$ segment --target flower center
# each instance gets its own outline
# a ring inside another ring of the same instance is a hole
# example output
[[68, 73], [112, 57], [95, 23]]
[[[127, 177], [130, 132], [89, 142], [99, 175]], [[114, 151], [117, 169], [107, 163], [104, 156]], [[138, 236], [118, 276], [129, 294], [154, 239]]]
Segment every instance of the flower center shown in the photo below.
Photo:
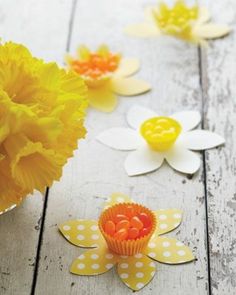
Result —
[[133, 255], [141, 252], [147, 245], [156, 228], [156, 218], [153, 212], [147, 208], [141, 205], [133, 203], [120, 203], [106, 209], [101, 215], [99, 219], [99, 227], [103, 236], [107, 243], [109, 249], [121, 255]]
[[180, 133], [182, 128], [180, 124], [175, 120], [171, 118], [167, 117], [155, 117], [144, 121], [144, 122], [141, 126], [140, 130], [141, 134], [149, 145], [150, 145], [152, 149], [159, 151], [164, 151], [168, 149], [173, 145]]
[[91, 53], [88, 58], [89, 59], [83, 60], [72, 60], [71, 65], [74, 71], [75, 71], [85, 78], [92, 79], [98, 79], [102, 77], [110, 74], [114, 72], [118, 67], [120, 59], [119, 55], [108, 52], [106, 55], [102, 55], [98, 53]]
[[183, 38], [187, 37], [191, 33], [192, 23], [197, 20], [198, 16], [198, 10], [199, 10], [197, 5], [190, 7], [186, 6], [184, 0], [178, 0], [172, 8], [169, 8], [165, 3], [161, 3], [158, 8], [154, 8], [152, 12], [155, 21], [159, 28], [167, 34], [178, 36]]

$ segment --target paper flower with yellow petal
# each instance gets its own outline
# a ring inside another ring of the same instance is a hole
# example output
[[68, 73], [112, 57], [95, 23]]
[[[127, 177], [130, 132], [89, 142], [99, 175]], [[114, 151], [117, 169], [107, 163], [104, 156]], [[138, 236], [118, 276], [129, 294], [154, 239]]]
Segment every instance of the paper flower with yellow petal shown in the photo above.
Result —
[[85, 136], [85, 129], [83, 125], [87, 104], [85, 83], [77, 74], [60, 69], [55, 63], [46, 63], [32, 56], [25, 46], [10, 42], [0, 45], [0, 214], [20, 203], [26, 195], [32, 193], [34, 189], [44, 192], [45, 188], [51, 186], [54, 180], [60, 180], [63, 166], [72, 155], [77, 146], [77, 140]]
[[[137, 291], [143, 288], [151, 281], [155, 274], [156, 268], [154, 261], [167, 264], [180, 264], [193, 261], [194, 257], [190, 249], [181, 242], [175, 239], [161, 236], [175, 229], [180, 225], [182, 217], [182, 211], [177, 209], [163, 209], [152, 211], [147, 208], [133, 202], [128, 196], [118, 193], [114, 193], [109, 200], [105, 203], [105, 207], [99, 221], [91, 220], [74, 220], [68, 221], [60, 225], [59, 228], [64, 237], [71, 243], [79, 247], [91, 248], [82, 254], [72, 263], [70, 271], [75, 274], [80, 275], [98, 275], [106, 272], [116, 266], [117, 274], [125, 285], [131, 289]], [[119, 250], [114, 251], [115, 247], [112, 247], [112, 238], [109, 238], [104, 232], [101, 220], [110, 216], [111, 212], [115, 210], [125, 210], [128, 206], [137, 209], [140, 215], [143, 212], [150, 212], [155, 220], [150, 236], [147, 235], [133, 240], [129, 239], [116, 241], [120, 246]], [[133, 253], [126, 254], [131, 248]]]
[[200, 7], [196, 4], [191, 7], [187, 6], [184, 0], [177, 0], [172, 8], [167, 6], [164, 2], [160, 2], [160, 4], [155, 7], [148, 7], [145, 12], [146, 18], [146, 22], [128, 26], [125, 30], [127, 34], [139, 37], [147, 37], [158, 36], [164, 34], [173, 36], [193, 43], [205, 45], [207, 39], [214, 39], [222, 37], [228, 34], [231, 29], [226, 25], [209, 23], [210, 16], [208, 10], [204, 7]]
[[83, 46], [79, 47], [77, 57], [73, 57], [69, 55], [66, 56], [66, 61], [70, 70], [71, 68], [82, 77], [88, 87], [88, 98], [91, 106], [101, 111], [108, 112], [113, 111], [117, 104], [117, 95], [126, 96], [135, 96], [146, 92], [150, 90], [150, 85], [144, 81], [129, 77], [139, 70], [139, 61], [134, 58], [122, 58], [120, 54], [113, 54], [106, 45], [103, 45], [98, 48], [96, 52], [91, 52], [87, 47]]
[[175, 113], [168, 117], [160, 116], [152, 110], [139, 106], [133, 106], [127, 114], [127, 121], [132, 128], [127, 128], [119, 127], [106, 130], [97, 136], [97, 140], [106, 145], [114, 149], [126, 151], [132, 151], [125, 160], [125, 170], [129, 176], [133, 176], [148, 173], [156, 170], [162, 166], [165, 159], [171, 167], [180, 172], [190, 174], [195, 173], [200, 167], [200, 157], [194, 152], [216, 147], [225, 143], [224, 138], [217, 134], [206, 130], [192, 130], [200, 123], [201, 119], [200, 113], [196, 111], [183, 111]]

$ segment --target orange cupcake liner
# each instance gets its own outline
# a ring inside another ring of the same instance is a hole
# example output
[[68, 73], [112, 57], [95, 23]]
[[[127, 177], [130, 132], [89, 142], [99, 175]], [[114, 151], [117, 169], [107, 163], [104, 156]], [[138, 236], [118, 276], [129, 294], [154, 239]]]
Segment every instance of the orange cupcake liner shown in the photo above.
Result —
[[[107, 243], [109, 249], [117, 254], [131, 256], [136, 254], [142, 252], [142, 250], [146, 248], [148, 243], [156, 228], [156, 217], [154, 213], [150, 210], [144, 206], [138, 204], [132, 203], [121, 203], [113, 206], [105, 210], [101, 215], [98, 222], [99, 228], [103, 236]], [[105, 223], [109, 220], [114, 220], [115, 214], [126, 214], [126, 210], [127, 206], [132, 206], [137, 214], [143, 212], [147, 214], [150, 218], [152, 223], [152, 228], [148, 234], [140, 238], [131, 240], [131, 239], [121, 241], [116, 239], [110, 235], [105, 232], [104, 229]]]

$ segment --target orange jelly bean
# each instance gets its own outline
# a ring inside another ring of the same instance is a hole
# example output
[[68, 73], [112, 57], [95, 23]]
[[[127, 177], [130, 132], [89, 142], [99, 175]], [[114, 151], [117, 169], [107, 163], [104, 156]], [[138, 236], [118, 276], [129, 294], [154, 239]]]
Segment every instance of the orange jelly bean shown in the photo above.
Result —
[[115, 223], [112, 221], [110, 220], [106, 222], [105, 225], [105, 232], [108, 234], [113, 236], [115, 232]]
[[121, 229], [114, 234], [114, 238], [121, 241], [126, 239], [128, 237], [128, 233], [127, 229], [123, 229], [125, 228]]
[[130, 228], [128, 232], [128, 238], [131, 239], [136, 239], [139, 235], [139, 230], [137, 228], [133, 227], [134, 228]]
[[128, 220], [128, 217], [123, 214], [117, 214], [115, 217], [114, 221], [117, 223], [123, 220]]
[[134, 206], [127, 206], [126, 210], [126, 214], [129, 219], [131, 219], [134, 215], [135, 217], [135, 211], [133, 207]]
[[144, 227], [147, 227], [151, 226], [151, 221], [150, 217], [145, 213], [143, 212], [138, 215], [138, 216], [142, 223], [143, 223]]
[[150, 232], [150, 228], [145, 228], [145, 227], [141, 229], [139, 233], [139, 237], [142, 237], [146, 235]]
[[116, 231], [119, 231], [121, 229], [127, 229], [128, 230], [130, 226], [130, 222], [127, 220], [122, 220], [116, 224]]
[[139, 230], [141, 230], [143, 228], [143, 224], [140, 219], [136, 216], [135, 216], [131, 218], [130, 222], [131, 226], [138, 229]]

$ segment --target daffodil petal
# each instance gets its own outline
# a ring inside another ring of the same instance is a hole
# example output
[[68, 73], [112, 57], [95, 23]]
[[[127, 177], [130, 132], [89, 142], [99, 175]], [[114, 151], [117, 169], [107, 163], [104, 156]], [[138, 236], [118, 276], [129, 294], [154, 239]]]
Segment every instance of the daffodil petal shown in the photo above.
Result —
[[134, 150], [138, 148], [143, 142], [142, 138], [141, 137], [137, 132], [132, 129], [128, 128], [113, 128], [106, 130], [98, 135], [96, 139], [102, 143], [112, 148], [120, 150]]
[[140, 80], [132, 78], [124, 78], [116, 76], [115, 75], [111, 82], [111, 86], [113, 91], [119, 95], [126, 96], [133, 96], [141, 94], [146, 92], [150, 90], [151, 88], [150, 84], [142, 80]]
[[199, 10], [199, 16], [197, 20], [198, 23], [201, 24], [205, 23], [210, 20], [210, 15], [208, 9], [205, 7], [200, 7]]
[[190, 248], [186, 246], [181, 242], [177, 240], [172, 238], [162, 237], [156, 237], [155, 239], [150, 242], [145, 252], [148, 256], [149, 257], [159, 262], [169, 264], [180, 264], [192, 261], [195, 259]]
[[206, 39], [215, 39], [223, 37], [229, 34], [231, 30], [231, 29], [229, 26], [225, 25], [209, 23], [210, 24], [205, 24], [197, 26], [194, 29], [194, 34], [201, 38]]
[[116, 96], [109, 87], [99, 87], [95, 88], [89, 88], [88, 91], [88, 97], [90, 105], [96, 109], [100, 111], [107, 112], [111, 112], [116, 108], [117, 104], [117, 98]]
[[182, 139], [184, 143], [184, 144], [188, 149], [195, 150], [201, 150], [210, 149], [216, 147], [225, 143], [225, 139], [219, 135], [215, 133], [205, 130], [194, 130], [185, 133], [182, 135]]
[[127, 195], [117, 192], [118, 193], [113, 193], [109, 199], [104, 203], [104, 209], [108, 209], [107, 208], [114, 205], [118, 203], [129, 203], [133, 202], [128, 195]]
[[153, 151], [147, 146], [145, 145], [137, 150], [130, 153], [127, 157], [125, 161], [125, 169], [128, 175], [131, 176], [139, 175], [147, 173], [156, 170], [162, 165], [164, 158], [163, 154]]
[[108, 271], [114, 267], [116, 265], [118, 258], [115, 254], [110, 252], [107, 247], [100, 247], [96, 249], [89, 250], [80, 255], [72, 264], [70, 270], [73, 273], [79, 275], [97, 275], [102, 274]]
[[151, 281], [155, 274], [156, 270], [156, 266], [154, 262], [144, 254], [140, 253], [133, 255], [128, 257], [128, 256], [121, 258], [120, 259], [117, 268], [117, 272], [120, 278], [125, 285], [131, 289], [135, 291], [138, 291], [144, 287]]
[[151, 23], [137, 23], [139, 24], [130, 25], [125, 28], [125, 33], [127, 33], [129, 35], [137, 37], [152, 37], [160, 35], [160, 31], [156, 25]]
[[161, 210], [155, 210], [154, 212], [156, 216], [157, 220], [157, 226], [154, 237], [157, 235], [161, 235], [169, 232], [173, 230], [179, 226], [182, 220], [182, 211], [178, 209], [169, 209], [163, 210], [165, 209]]
[[138, 71], [140, 67], [140, 63], [138, 59], [134, 58], [123, 58], [120, 63], [119, 67], [116, 71], [115, 74], [120, 76], [127, 77], [131, 75], [132, 75]]
[[165, 157], [170, 166], [174, 169], [180, 172], [190, 174], [194, 174], [200, 167], [200, 160], [199, 156], [195, 153], [186, 149], [182, 146], [175, 145], [170, 151], [166, 152]]
[[99, 230], [97, 221], [93, 220], [87, 220], [80, 219], [76, 220], [73, 220], [67, 221], [60, 225], [59, 229], [63, 236], [71, 243], [79, 247], [92, 247], [90, 248], [99, 247], [97, 246], [105, 243], [105, 242]]
[[139, 107], [138, 105], [131, 108], [130, 109], [127, 114], [127, 121], [129, 125], [135, 129], [139, 129], [141, 125], [145, 120], [158, 116], [155, 112], [147, 108], [140, 106]]
[[176, 119], [174, 120], [176, 120], [180, 123], [183, 130], [183, 131], [187, 131], [192, 129], [196, 127], [200, 122], [201, 120], [201, 116], [199, 112], [197, 111], [183, 111], [175, 113], [169, 117]]

